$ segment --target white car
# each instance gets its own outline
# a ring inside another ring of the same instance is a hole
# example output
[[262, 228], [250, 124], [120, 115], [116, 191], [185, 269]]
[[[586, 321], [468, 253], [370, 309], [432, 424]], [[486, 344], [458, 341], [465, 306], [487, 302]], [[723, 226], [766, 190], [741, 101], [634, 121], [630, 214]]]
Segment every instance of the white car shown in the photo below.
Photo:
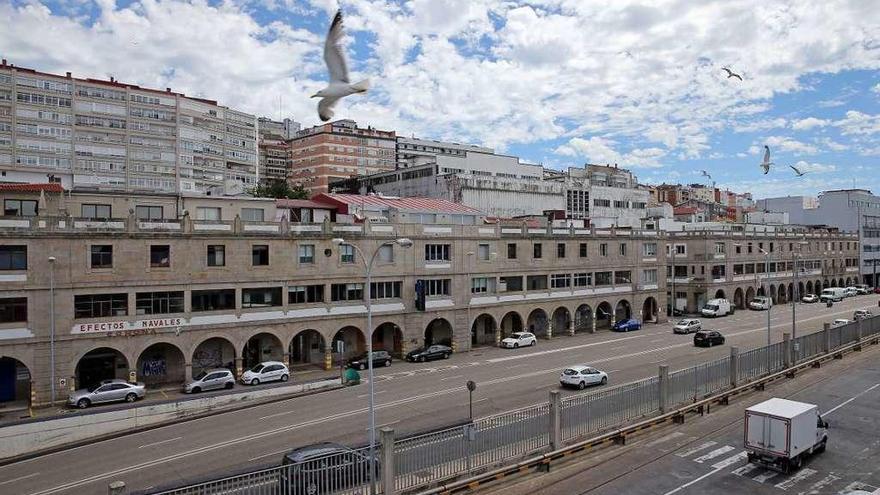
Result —
[[699, 319], [682, 319], [675, 324], [673, 328], [673, 332], [677, 334], [681, 333], [686, 334], [699, 331], [702, 329], [701, 322]]
[[836, 319], [832, 322], [831, 326], [832, 328], [846, 325], [850, 323], [850, 321], [846, 319]]
[[853, 320], [858, 320], [863, 319], [870, 318], [874, 315], [868, 310], [856, 310], [853, 315]]
[[853, 286], [848, 287], [844, 288], [845, 296], [848, 297], [853, 297], [859, 295], [858, 289]]
[[516, 332], [501, 341], [501, 347], [506, 348], [516, 348], [536, 345], [537, 341], [536, 337], [534, 334], [527, 332]]
[[249, 370], [243, 373], [240, 380], [242, 384], [256, 385], [267, 382], [276, 381], [280, 381], [284, 382], [289, 381], [290, 373], [286, 365], [280, 362], [274, 361], [267, 361], [260, 363]]
[[608, 380], [607, 373], [596, 369], [587, 365], [574, 365], [563, 370], [560, 376], [560, 384], [563, 386], [571, 386], [583, 389], [590, 385], [605, 385]]
[[803, 296], [802, 301], [804, 303], [815, 303], [819, 301], [819, 299], [817, 295], [813, 294], [807, 294]]

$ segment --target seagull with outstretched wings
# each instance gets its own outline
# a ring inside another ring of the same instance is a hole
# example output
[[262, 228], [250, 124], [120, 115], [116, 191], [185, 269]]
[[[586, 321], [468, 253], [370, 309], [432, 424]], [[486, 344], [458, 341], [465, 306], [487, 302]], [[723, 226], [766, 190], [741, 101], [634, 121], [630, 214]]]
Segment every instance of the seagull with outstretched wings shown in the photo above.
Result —
[[712, 178], [710, 174], [706, 171], [705, 170], [701, 170], [701, 175], [710, 179], [711, 180]]
[[770, 151], [769, 146], [765, 145], [765, 151], [762, 163], [760, 165], [765, 175], [769, 172], [771, 166], [774, 163], [770, 161]]
[[330, 120], [334, 114], [333, 108], [340, 98], [353, 94], [366, 92], [369, 88], [369, 79], [352, 84], [350, 83], [346, 59], [341, 44], [341, 39], [343, 35], [343, 20], [341, 11], [337, 11], [332, 22], [325, 41], [324, 52], [324, 60], [329, 72], [329, 79], [328, 86], [311, 96], [321, 98], [318, 105], [318, 113], [321, 120], [326, 121]]
[[791, 169], [795, 172], [798, 177], [800, 177], [809, 172], [806, 171], [800, 171], [799, 169], [792, 165], [789, 165]]
[[722, 70], [724, 70], [727, 74], [727, 78], [736, 78], [740, 80], [740, 81], [744, 81], [740, 74], [735, 73], [728, 68], [723, 66]]

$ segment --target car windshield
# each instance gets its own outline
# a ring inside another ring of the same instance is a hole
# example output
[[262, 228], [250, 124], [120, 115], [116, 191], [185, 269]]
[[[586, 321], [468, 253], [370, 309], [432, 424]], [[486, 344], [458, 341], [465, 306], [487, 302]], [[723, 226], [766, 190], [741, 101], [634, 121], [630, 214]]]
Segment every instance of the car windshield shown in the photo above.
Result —
[[511, 338], [518, 339], [522, 338], [526, 334], [520, 333], [513, 333], [511, 336]]
[[250, 371], [256, 373], [258, 373], [262, 371], [264, 367], [265, 366], [261, 363], [253, 367]]
[[685, 326], [690, 324], [690, 320], [682, 320], [678, 321], [677, 325]]
[[709, 304], [705, 306], [705, 309], [714, 310], [718, 310], [720, 306], [712, 304]]
[[194, 377], [194, 380], [200, 380], [207, 376], [207, 371], [203, 371]]
[[563, 374], [568, 376], [577, 375], [579, 372], [577, 370], [568, 368], [570, 369], [565, 369], [563, 372]]

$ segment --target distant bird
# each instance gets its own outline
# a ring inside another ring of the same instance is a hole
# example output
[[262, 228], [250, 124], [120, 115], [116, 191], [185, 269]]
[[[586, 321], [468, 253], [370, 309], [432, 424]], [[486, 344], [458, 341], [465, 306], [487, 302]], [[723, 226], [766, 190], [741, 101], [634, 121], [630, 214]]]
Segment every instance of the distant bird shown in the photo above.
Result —
[[743, 81], [742, 76], [738, 74], [733, 72], [728, 68], [723, 66], [722, 70], [723, 70], [727, 73], [727, 77], [728, 79], [734, 77], [740, 80], [741, 81]]
[[701, 175], [710, 179], [711, 180], [712, 178], [710, 174], [706, 171], [705, 170], [701, 170]]
[[765, 175], [769, 172], [770, 168], [774, 163], [770, 161], [770, 151], [769, 146], [765, 145], [765, 151], [763, 161], [760, 165]]
[[343, 22], [341, 10], [336, 13], [329, 29], [324, 48], [324, 58], [330, 76], [328, 86], [314, 94], [311, 98], [320, 97], [321, 99], [318, 105], [318, 113], [321, 120], [326, 121], [330, 120], [334, 114], [333, 109], [338, 100], [346, 96], [357, 93], [365, 93], [369, 88], [369, 80], [367, 79], [354, 84], [350, 83], [346, 60], [340, 43], [343, 35]]
[[792, 165], [789, 165], [791, 169], [795, 172], [798, 177], [800, 177], [804, 175], [809, 172], [803, 171], [803, 172], [799, 170], [799, 169]]

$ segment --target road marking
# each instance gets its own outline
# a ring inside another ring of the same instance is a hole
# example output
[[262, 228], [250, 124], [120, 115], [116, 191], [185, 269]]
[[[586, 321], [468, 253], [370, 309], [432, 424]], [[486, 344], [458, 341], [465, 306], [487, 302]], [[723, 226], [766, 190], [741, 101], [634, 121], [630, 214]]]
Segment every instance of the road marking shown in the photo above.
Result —
[[[369, 394], [360, 394], [362, 395], [358, 395], [357, 398], [364, 398], [369, 396]], [[378, 391], [374, 392], [374, 395], [376, 395], [387, 392], [388, 391], [382, 390], [384, 391]]]
[[731, 446], [723, 446], [693, 460], [698, 463], [702, 463], [706, 461], [727, 453], [735, 449]]
[[461, 378], [464, 376], [462, 375], [452, 375], [454, 376], [445, 377], [440, 379], [440, 381], [444, 381], [457, 378]]
[[743, 460], [747, 459], [747, 452], [744, 451], [737, 454], [712, 465], [712, 468], [717, 469], [722, 469], [732, 465], [740, 462]]
[[[375, 426], [376, 430], [377, 429], [384, 427], [393, 425], [401, 422], [401, 420], [397, 420], [395, 421], [378, 425]], [[364, 430], [369, 431], [370, 429], [369, 427]]]
[[699, 445], [691, 448], [683, 452], [680, 452], [676, 454], [679, 457], [688, 457], [702, 450], [704, 450], [713, 446], [717, 443], [713, 441], [709, 441]]
[[759, 467], [755, 464], [749, 463], [731, 472], [731, 474], [738, 476], [744, 476]]
[[265, 454], [250, 458], [248, 461], [253, 461], [264, 458], [279, 455], [285, 453], [292, 450], [288, 448], [283, 450], [266, 454]]
[[15, 482], [34, 477], [40, 474], [39, 472], [35, 472], [37, 473], [32, 473], [27, 475], [12, 479], [0, 482], [0, 485], [2, 485]]
[[829, 475], [810, 486], [806, 491], [799, 492], [799, 495], [817, 495], [821, 493], [823, 488], [828, 485], [840, 479], [840, 477], [833, 474], [829, 474]]
[[145, 448], [149, 447], [178, 440], [179, 440], [184, 437], [176, 437], [174, 438], [168, 439], [152, 443], [142, 445], [137, 448], [139, 449]]
[[657, 439], [650, 442], [645, 445], [647, 447], [651, 447], [671, 440], [685, 435], [680, 432], [674, 432]]
[[817, 471], [809, 468], [804, 467], [799, 470], [795, 475], [786, 480], [776, 484], [775, 487], [784, 490], [790, 488], [795, 484], [804, 480], [817, 473]]
[[672, 490], [665, 493], [664, 495], [671, 495], [680, 491], [694, 484], [719, 472], [725, 468], [716, 468], [708, 473], [678, 487]]
[[529, 353], [499, 358], [495, 358], [486, 360], [487, 363], [494, 363], [527, 358], [535, 356], [543, 355], [574, 350], [601, 345], [640, 338], [648, 337], [650, 335], [644, 334], [604, 341], [578, 345]]
[[861, 392], [849, 399], [829, 410], [822, 414], [823, 417], [828, 415], [840, 408], [855, 400], [857, 398], [873, 390], [878, 387], [880, 387], [880, 383], [878, 383]]
[[780, 474], [778, 472], [767, 469], [765, 469], [763, 473], [751, 478], [755, 481], [759, 483], [764, 483]]

